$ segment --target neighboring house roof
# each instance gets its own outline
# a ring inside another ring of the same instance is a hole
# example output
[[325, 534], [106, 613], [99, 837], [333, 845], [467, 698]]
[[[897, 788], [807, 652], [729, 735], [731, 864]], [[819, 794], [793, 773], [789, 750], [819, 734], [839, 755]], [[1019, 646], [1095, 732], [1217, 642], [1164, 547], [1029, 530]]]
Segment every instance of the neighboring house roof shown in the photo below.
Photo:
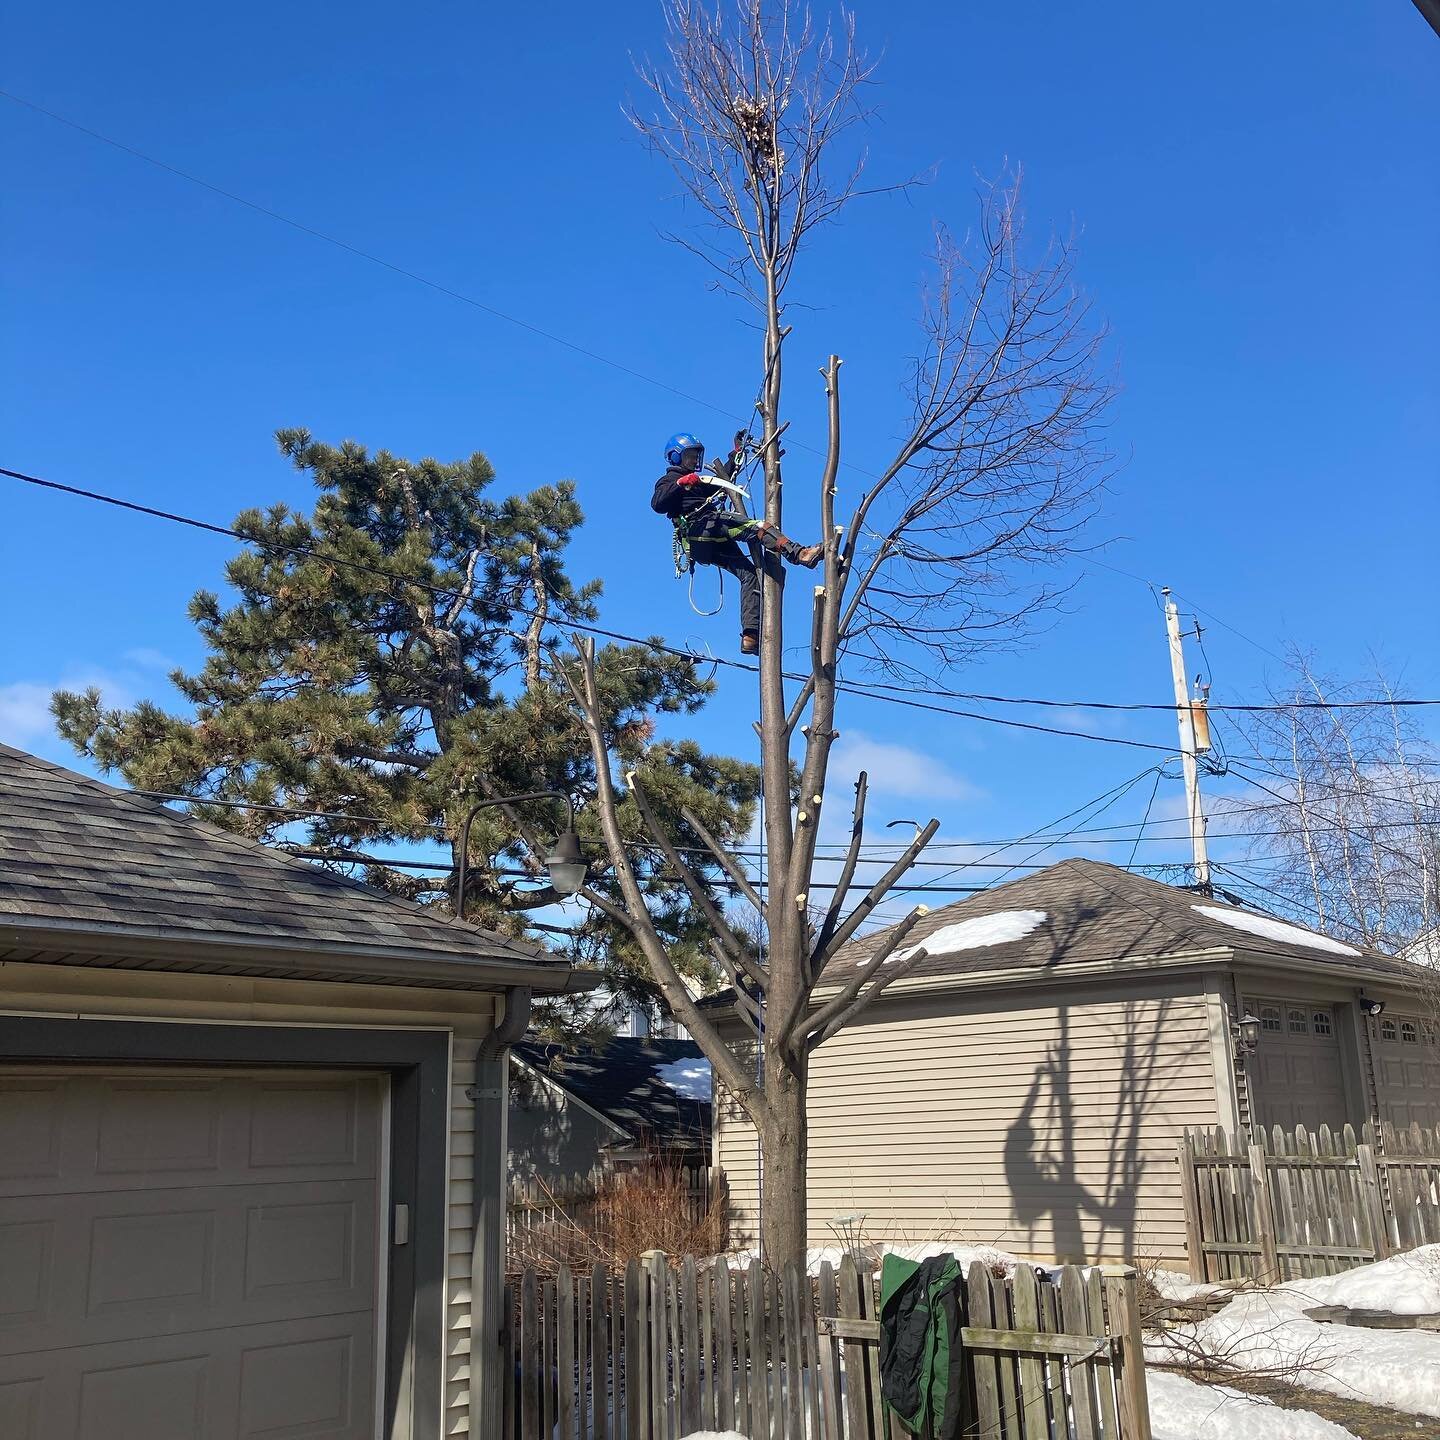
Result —
[[[1239, 953], [1313, 965], [1317, 970], [1413, 983], [1418, 979], [1414, 964], [1365, 947], [1351, 946], [1269, 915], [1092, 860], [1072, 858], [921, 916], [896, 953], [898, 959], [923, 943], [932, 951], [905, 979], [982, 975], [987, 972], [1048, 971], [1116, 961], [1145, 961], [1207, 953]], [[843, 984], [895, 928], [888, 927], [846, 944], [826, 969], [821, 985]], [[702, 1009], [729, 1007], [729, 990], [701, 1001]]]
[[521, 1041], [512, 1050], [518, 1061], [551, 1081], [624, 1132], [633, 1142], [709, 1149], [711, 1121], [710, 1066], [698, 1045], [691, 1041], [616, 1036], [598, 1046], [575, 1050], [556, 1043]]
[[[1314, 963], [1320, 969], [1359, 970], [1394, 978], [1415, 978], [1413, 965], [1370, 949], [1349, 945], [1274, 917], [1097, 861], [1072, 858], [927, 914], [916, 923], [898, 954], [925, 943], [933, 952], [909, 974], [929, 976], [1027, 968], [1055, 968], [1079, 963], [1147, 958], [1228, 949]], [[845, 946], [825, 974], [838, 977], [873, 954], [890, 930], [881, 930]]]
[[132, 965], [141, 962], [233, 974], [338, 978], [483, 989], [525, 983], [546, 992], [589, 987], [590, 979], [536, 945], [446, 919], [389, 893], [314, 866], [143, 797], [108, 785], [0, 744], [0, 958], [62, 959], [65, 963]]

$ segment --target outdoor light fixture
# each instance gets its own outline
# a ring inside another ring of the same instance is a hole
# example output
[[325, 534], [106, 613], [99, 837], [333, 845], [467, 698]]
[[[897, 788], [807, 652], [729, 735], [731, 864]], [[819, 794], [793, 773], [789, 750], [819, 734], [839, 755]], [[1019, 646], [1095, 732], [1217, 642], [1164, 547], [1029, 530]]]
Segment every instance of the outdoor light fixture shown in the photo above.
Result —
[[1258, 1017], [1247, 1011], [1231, 1028], [1238, 1055], [1247, 1056], [1254, 1054], [1257, 1048], [1261, 1030], [1261, 1023]]
[[566, 828], [559, 834], [551, 851], [544, 859], [552, 887], [560, 896], [573, 896], [583, 887], [586, 877], [586, 865], [574, 825], [574, 805], [570, 796], [563, 791], [547, 790], [497, 798], [480, 802], [467, 813], [461, 829], [454, 919], [463, 920], [467, 887], [469, 840], [472, 823], [479, 812], [487, 808], [549, 798], [561, 800], [565, 804], [567, 812]]
[[573, 828], [567, 828], [557, 839], [554, 847], [545, 860], [553, 888], [561, 895], [570, 896], [579, 891], [586, 879], [586, 863], [581, 852], [579, 838]]
[[1373, 1018], [1379, 1017], [1384, 1011], [1386, 1007], [1386, 1001], [1373, 999], [1360, 992], [1356, 998], [1357, 1003], [1364, 1013]]

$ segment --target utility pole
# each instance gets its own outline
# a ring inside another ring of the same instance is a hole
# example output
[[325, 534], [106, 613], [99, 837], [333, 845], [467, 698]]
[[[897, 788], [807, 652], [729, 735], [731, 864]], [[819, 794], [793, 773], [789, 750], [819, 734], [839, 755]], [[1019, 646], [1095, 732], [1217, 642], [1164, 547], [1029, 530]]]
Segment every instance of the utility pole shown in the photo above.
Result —
[[1197, 754], [1210, 748], [1207, 715], [1203, 735], [1197, 735], [1196, 702], [1190, 699], [1178, 611], [1168, 587], [1164, 587], [1166, 622], [1179, 730], [1180, 745], [1196, 884], [1204, 892], [1209, 893], [1211, 882], [1206, 836], [1206, 824], [1199, 784]]

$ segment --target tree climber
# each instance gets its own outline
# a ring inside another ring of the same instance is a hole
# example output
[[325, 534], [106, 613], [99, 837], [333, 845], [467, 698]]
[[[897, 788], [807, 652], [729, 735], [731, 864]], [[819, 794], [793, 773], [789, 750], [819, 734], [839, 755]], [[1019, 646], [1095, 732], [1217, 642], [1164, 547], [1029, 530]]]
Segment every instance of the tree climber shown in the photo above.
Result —
[[814, 569], [823, 557], [822, 545], [801, 546], [764, 521], [753, 520], [734, 508], [731, 492], [744, 493], [730, 483], [745, 454], [746, 434], [737, 432], [729, 457], [712, 462], [713, 479], [702, 473], [704, 444], [692, 434], [682, 433], [672, 436], [665, 445], [666, 471], [655, 485], [651, 504], [654, 511], [671, 519], [676, 531], [677, 565], [712, 564], [735, 575], [740, 584], [741, 653], [757, 654], [761, 611], [761, 593], [756, 568], [740, 544], [755, 544], [791, 563]]

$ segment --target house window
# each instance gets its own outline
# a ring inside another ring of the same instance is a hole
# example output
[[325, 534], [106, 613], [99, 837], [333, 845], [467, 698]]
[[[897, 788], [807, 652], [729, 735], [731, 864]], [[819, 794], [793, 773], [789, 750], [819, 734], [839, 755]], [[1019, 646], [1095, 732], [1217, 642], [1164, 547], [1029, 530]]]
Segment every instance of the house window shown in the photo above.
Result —
[[1380, 1036], [1382, 1040], [1389, 1041], [1395, 1041], [1397, 1037], [1397, 1031], [1395, 1022], [1390, 1018], [1380, 1020]]
[[1315, 1035], [1328, 1036], [1332, 1034], [1332, 1022], [1330, 1012], [1323, 1010], [1313, 1011], [1313, 1025]]
[[1272, 1032], [1280, 1032], [1282, 1028], [1281, 1010], [1278, 1006], [1262, 1005], [1260, 1009], [1261, 1027], [1263, 1031]]
[[1294, 1008], [1289, 1008], [1287, 1017], [1288, 1029], [1291, 1033], [1300, 1034], [1305, 1034], [1309, 1032], [1309, 1024], [1305, 1011]]
[[1404, 1043], [1416, 1044], [1419, 1038], [1418, 1027], [1414, 1020], [1402, 1020], [1399, 1025], [1400, 1040]]

